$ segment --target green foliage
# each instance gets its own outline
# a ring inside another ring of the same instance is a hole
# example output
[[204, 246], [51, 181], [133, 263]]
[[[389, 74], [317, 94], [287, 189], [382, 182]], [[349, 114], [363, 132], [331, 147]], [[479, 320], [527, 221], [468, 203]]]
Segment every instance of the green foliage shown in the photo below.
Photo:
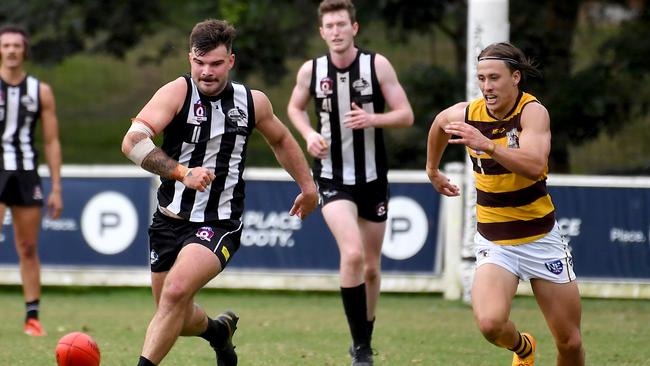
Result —
[[650, 141], [650, 115], [633, 119], [626, 124], [619, 127], [619, 131], [613, 136], [603, 130], [596, 138], [586, 143], [579, 148], [575, 147], [569, 148], [573, 170], [576, 174], [641, 174], [646, 175], [650, 174], [650, 162], [648, 158], [650, 154], [650, 144], [640, 144], [639, 141]]
[[[196, 22], [210, 17], [227, 19], [237, 27], [235, 80], [246, 82], [270, 95], [278, 115], [286, 122], [285, 108], [299, 63], [326, 51], [317, 31], [317, 0], [189, 1], [162, 0], [157, 2], [79, 0], [33, 1], [4, 0], [0, 9], [0, 21], [24, 24], [32, 34], [33, 72], [53, 85], [57, 97], [65, 163], [126, 163], [117, 147], [126, 124], [158, 87], [187, 71], [187, 40], [190, 29]], [[536, 2], [510, 1], [511, 41], [539, 62], [544, 79], [530, 80], [523, 87], [538, 97], [550, 110], [553, 135], [551, 166], [553, 172], [583, 171], [583, 167], [573, 167], [571, 154], [579, 154], [580, 146], [605, 132], [611, 136], [618, 133], [620, 125], [650, 114], [650, 99], [645, 76], [650, 72], [647, 57], [650, 52], [650, 7], [644, 3], [613, 0], [600, 2], [543, 0]], [[415, 127], [409, 130], [388, 130], [387, 135], [391, 167], [422, 168], [425, 158], [425, 136], [433, 116], [442, 108], [464, 99], [466, 1], [409, 1], [382, 0], [375, 2], [356, 2], [361, 29], [357, 39], [359, 45], [383, 54], [393, 63], [412, 103], [416, 114]], [[595, 6], [604, 9], [614, 3], [628, 12], [635, 3], [637, 12], [621, 23], [593, 16]], [[250, 146], [249, 163], [275, 166], [275, 161], [260, 137], [255, 137]], [[443, 157], [447, 160], [462, 160], [462, 150], [452, 151]], [[618, 169], [602, 165], [597, 171], [612, 171]]]
[[[416, 64], [403, 72], [402, 79], [415, 115], [414, 126], [408, 129], [393, 130], [389, 131], [390, 166], [400, 167], [402, 169], [422, 169], [425, 163], [427, 136], [433, 120], [437, 114], [447, 107], [463, 99], [464, 87], [462, 81], [441, 67]], [[453, 161], [462, 161], [464, 150], [459, 146], [450, 145], [444, 154], [442, 163]]]

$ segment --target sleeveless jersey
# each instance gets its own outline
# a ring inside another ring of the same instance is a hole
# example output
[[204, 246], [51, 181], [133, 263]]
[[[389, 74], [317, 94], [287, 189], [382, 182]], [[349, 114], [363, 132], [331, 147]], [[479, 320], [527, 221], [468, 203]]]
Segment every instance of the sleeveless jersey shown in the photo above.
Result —
[[387, 173], [386, 154], [382, 128], [370, 128], [354, 130], [344, 127], [343, 123], [345, 114], [350, 111], [352, 102], [369, 113], [380, 113], [384, 111], [385, 101], [378, 82], [374, 64], [375, 54], [359, 49], [356, 57], [352, 64], [344, 69], [338, 69], [331, 61], [329, 54], [313, 59], [310, 90], [315, 102], [315, 109], [318, 122], [317, 129], [329, 146], [327, 158], [314, 160], [314, 176], [333, 180], [347, 185], [351, 185], [374, 181], [379, 178], [385, 178]]
[[163, 137], [162, 150], [181, 164], [191, 168], [200, 166], [212, 170], [216, 177], [207, 190], [203, 192], [185, 187], [182, 183], [175, 180], [161, 178], [162, 183], [158, 191], [158, 203], [168, 211], [192, 222], [201, 222], [217, 220], [241, 219], [244, 203], [244, 185], [243, 175], [248, 139], [255, 126], [255, 118], [253, 101], [250, 89], [240, 83], [230, 82], [218, 96], [211, 97], [202, 95], [189, 75], [184, 75], [188, 89], [182, 109], [164, 130]]
[[38, 153], [34, 146], [34, 136], [36, 123], [41, 111], [39, 95], [39, 80], [28, 74], [19, 85], [13, 86], [0, 79], [0, 128], [1, 138], [0, 153], [2, 157], [0, 161], [0, 170], [15, 171], [29, 171], [37, 169]]
[[[515, 245], [529, 242], [539, 239], [552, 230], [555, 222], [555, 210], [546, 186], [547, 166], [542, 177], [535, 181], [516, 174], [508, 170], [483, 152], [467, 148], [473, 164], [477, 194], [477, 228], [480, 234], [489, 240], [501, 245]], [[466, 107], [465, 122], [475, 127], [495, 143], [507, 148], [519, 148], [519, 135], [522, 130], [521, 123], [522, 110], [526, 104], [539, 102], [534, 96], [526, 93], [520, 93], [514, 107], [503, 119], [499, 120], [490, 115], [486, 107], [484, 98], [475, 99]]]

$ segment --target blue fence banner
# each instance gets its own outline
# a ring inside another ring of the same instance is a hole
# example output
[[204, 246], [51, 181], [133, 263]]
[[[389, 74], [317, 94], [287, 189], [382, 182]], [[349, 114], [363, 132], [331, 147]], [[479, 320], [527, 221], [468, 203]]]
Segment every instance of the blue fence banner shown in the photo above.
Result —
[[650, 189], [645, 188], [605, 187], [590, 187], [550, 186], [549, 190], [555, 204], [558, 221], [570, 242], [574, 259], [574, 268], [578, 278], [611, 279], [622, 279], [626, 280], [639, 279], [650, 280]]
[[[151, 186], [151, 177], [89, 178], [72, 178], [62, 177], [64, 209], [60, 219], [54, 220], [47, 217], [44, 209], [39, 244], [40, 259], [43, 265], [90, 266], [148, 266], [148, 247], [147, 228], [151, 220], [150, 208]], [[8, 207], [3, 227], [2, 241], [0, 241], [0, 264], [18, 264], [15, 248], [11, 215]], [[50, 178], [43, 178], [43, 187], [46, 199], [50, 188]]]
[[[318, 209], [303, 221], [294, 216], [289, 216], [289, 211], [298, 191], [294, 182], [276, 181], [248, 180], [246, 188], [246, 203], [243, 221], [242, 245], [229, 266], [234, 268], [260, 270], [305, 271], [339, 271], [339, 253], [335, 241]], [[391, 188], [391, 200], [389, 204], [387, 226], [383, 251], [382, 266], [384, 271], [437, 273], [440, 269], [436, 265], [437, 256], [436, 243], [438, 227], [439, 196], [433, 192], [429, 185], [402, 183], [392, 183]]]

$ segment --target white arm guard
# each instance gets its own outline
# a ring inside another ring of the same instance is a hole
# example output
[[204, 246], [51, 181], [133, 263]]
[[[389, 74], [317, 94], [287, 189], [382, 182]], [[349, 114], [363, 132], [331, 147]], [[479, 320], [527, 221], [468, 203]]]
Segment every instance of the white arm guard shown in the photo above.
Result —
[[143, 133], [148, 136], [146, 137], [152, 138], [154, 135], [154, 131], [148, 126], [146, 124], [134, 119], [127, 133], [132, 132], [138, 132]]
[[152, 140], [148, 137], [139, 141], [131, 150], [127, 155], [129, 159], [139, 166], [141, 166], [144, 159], [148, 154], [156, 148], [156, 147]]

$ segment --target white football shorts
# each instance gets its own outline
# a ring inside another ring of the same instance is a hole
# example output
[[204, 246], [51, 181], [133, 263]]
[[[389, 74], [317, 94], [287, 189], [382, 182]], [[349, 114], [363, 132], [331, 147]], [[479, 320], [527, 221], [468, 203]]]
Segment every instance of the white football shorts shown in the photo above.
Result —
[[475, 250], [477, 267], [489, 263], [495, 264], [509, 271], [524, 281], [532, 279], [542, 279], [557, 283], [567, 283], [575, 280], [576, 276], [573, 269], [573, 261], [567, 241], [560, 231], [557, 221], [554, 228], [545, 236], [533, 242], [516, 245], [499, 245], [486, 239], [477, 232], [474, 239], [476, 246]]

